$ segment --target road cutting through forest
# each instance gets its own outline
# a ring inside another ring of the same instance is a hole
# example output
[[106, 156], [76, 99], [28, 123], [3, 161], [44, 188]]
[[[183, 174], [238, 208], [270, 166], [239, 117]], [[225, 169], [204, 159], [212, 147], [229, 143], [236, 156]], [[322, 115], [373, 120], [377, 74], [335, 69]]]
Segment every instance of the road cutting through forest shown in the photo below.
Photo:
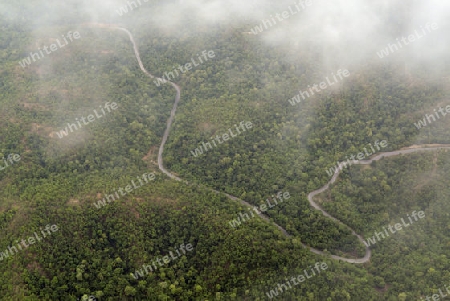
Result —
[[[178, 85], [166, 79], [169, 84], [173, 86], [176, 91], [175, 101], [167, 121], [167, 126], [164, 132], [158, 154], [158, 166], [161, 171], [172, 179], [183, 182], [187, 184], [192, 184], [176, 176], [164, 168], [162, 155], [175, 115], [181, 96], [181, 90]], [[370, 164], [374, 161], [377, 161], [385, 157], [389, 157], [423, 151], [433, 151], [441, 149], [450, 149], [450, 145], [433, 144], [426, 147], [423, 145], [415, 145], [396, 151], [380, 153], [371, 159], [358, 161], [352, 164], [357, 164], [365, 165]], [[320, 211], [327, 217], [346, 227], [351, 230], [352, 234], [356, 236], [361, 243], [365, 245], [362, 236], [358, 234], [350, 227], [338, 219], [332, 216], [324, 210], [316, 203], [313, 200], [314, 196], [327, 190], [337, 179], [343, 168], [341, 165], [327, 184], [320, 188], [309, 193], [307, 198], [311, 206]], [[151, 78], [155, 77], [144, 68], [137, 46], [131, 32], [124, 28], [111, 24], [100, 24], [90, 23], [88, 26], [113, 29], [117, 29], [126, 32], [133, 46], [135, 55], [142, 72]], [[329, 257], [333, 259], [351, 263], [364, 263], [369, 261], [371, 256], [371, 251], [369, 247], [365, 247], [365, 257], [353, 259], [334, 255], [330, 255], [302, 243], [303, 247], [307, 248], [313, 253]], [[234, 201], [238, 201], [243, 205], [251, 208], [255, 207], [247, 202], [229, 194], [221, 192], [211, 188], [205, 187], [209, 190], [218, 194], [222, 193], [230, 199]], [[266, 216], [261, 213], [260, 217], [266, 221], [270, 222], [274, 225], [287, 237], [291, 237], [284, 228], [272, 221]], [[157, 80], [164, 80], [156, 77]]]

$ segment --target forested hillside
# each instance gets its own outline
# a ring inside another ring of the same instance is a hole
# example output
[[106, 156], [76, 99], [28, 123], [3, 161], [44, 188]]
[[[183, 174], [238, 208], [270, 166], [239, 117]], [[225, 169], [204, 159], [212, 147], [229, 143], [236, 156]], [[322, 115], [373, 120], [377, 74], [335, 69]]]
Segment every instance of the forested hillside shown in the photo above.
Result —
[[[387, 140], [388, 146], [378, 152], [388, 152], [418, 144], [450, 144], [448, 133], [450, 117], [444, 117], [419, 129], [413, 124], [440, 106], [449, 105], [448, 56], [437, 63], [418, 58], [416, 51], [399, 53], [386, 58], [356, 56], [350, 61], [336, 45], [297, 41], [299, 34], [284, 23], [259, 35], [247, 33], [257, 21], [288, 6], [283, 3], [261, 6], [265, 12], [247, 19], [247, 13], [200, 19], [196, 13], [203, 10], [182, 1], [150, 1], [120, 16], [114, 11], [126, 3], [56, 3], [40, 0], [0, 4], [0, 163], [3, 168], [10, 154], [20, 154], [20, 160], [0, 171], [0, 300], [99, 300], [270, 300], [417, 300], [449, 284], [449, 186], [449, 150], [406, 154], [344, 169], [332, 187], [314, 199], [341, 224], [311, 206], [306, 196], [331, 180], [326, 171], [348, 155], [358, 153], [375, 141]], [[144, 68], [158, 77], [197, 58], [205, 51], [213, 51], [215, 56], [170, 80], [180, 87], [180, 102], [162, 155], [165, 168], [188, 183], [172, 179], [158, 169], [158, 153], [177, 92], [169, 82], [158, 86], [140, 67], [128, 35], [118, 27], [128, 28], [135, 39]], [[331, 258], [331, 254], [351, 259], [364, 257], [365, 248], [348, 227], [366, 239], [415, 210], [425, 212], [425, 218], [370, 247], [372, 253], [368, 262], [354, 264]], [[233, 228], [229, 222], [251, 211], [226, 193], [259, 207], [282, 191], [290, 193], [290, 198], [263, 212], [270, 220], [254, 217]], [[351, 75], [293, 106], [290, 101], [298, 92], [346, 68]], [[18, 62], [64, 35], [77, 31], [81, 37], [24, 67]], [[403, 5], [396, 3], [382, 17], [389, 41], [405, 31], [405, 16], [389, 17]], [[194, 150], [217, 135], [234, 131], [241, 122], [252, 122], [252, 127], [195, 157]], [[271, 297], [268, 293], [322, 261], [328, 269]], [[194, 249], [136, 279], [136, 271], [190, 243]], [[98, 202], [145, 174], [155, 174], [155, 178], [99, 208]], [[46, 225], [57, 225], [60, 230], [12, 254], [11, 247], [43, 230]], [[104, 115], [74, 131], [60, 132], [82, 117], [104, 109]], [[105, 104], [117, 103], [117, 109], [107, 111]], [[316, 254], [302, 245], [324, 251], [324, 255]], [[429, 44], [442, 47], [432, 34]], [[307, 10], [297, 19], [308, 19]], [[276, 38], [277, 29], [286, 33]]]

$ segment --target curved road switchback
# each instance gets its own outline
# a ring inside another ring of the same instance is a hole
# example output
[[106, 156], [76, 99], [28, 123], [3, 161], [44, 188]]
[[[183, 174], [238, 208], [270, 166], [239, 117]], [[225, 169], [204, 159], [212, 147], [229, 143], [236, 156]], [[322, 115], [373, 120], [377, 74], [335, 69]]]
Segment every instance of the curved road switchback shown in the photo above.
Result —
[[[167, 121], [167, 126], [163, 135], [162, 141], [159, 149], [158, 156], [158, 166], [161, 171], [165, 174], [171, 178], [175, 180], [180, 181], [187, 183], [187, 181], [185, 181], [166, 170], [163, 165], [163, 160], [162, 155], [173, 121], [179, 101], [180, 101], [181, 91], [179, 86], [172, 82], [167, 80], [175, 89], [177, 93], [175, 99], [174, 104], [171, 111], [169, 119]], [[130, 31], [125, 28], [119, 27], [111, 27], [116, 28], [123, 31], [127, 33], [133, 46], [134, 52], [139, 65], [144, 74], [145, 74], [151, 78], [156, 78], [145, 69], [141, 60], [139, 52], [137, 46], [133, 37]], [[159, 79], [163, 82], [167, 82], [164, 79], [156, 77], [157, 81]]]
[[[162, 172], [172, 179], [189, 184], [188, 181], [182, 179], [176, 176], [164, 168], [162, 155], [175, 115], [178, 104], [180, 100], [181, 90], [179, 86], [173, 82], [156, 77], [158, 79], [165, 81], [172, 85], [176, 91], [175, 101], [171, 111], [170, 116], [167, 121], [167, 126], [164, 132], [158, 154], [158, 167]], [[359, 241], [365, 245], [362, 236], [358, 234], [350, 227], [338, 219], [332, 216], [324, 210], [316, 203], [313, 200], [314, 196], [327, 190], [337, 179], [344, 166], [341, 162], [330, 181], [322, 187], [309, 193], [307, 197], [311, 206], [320, 211], [327, 217], [349, 228], [353, 234], [357, 237]], [[353, 161], [353, 164], [357, 164], [366, 165], [379, 160], [385, 157], [390, 157], [410, 153], [425, 151], [433, 151], [441, 149], [450, 149], [450, 145], [433, 145], [429, 147], [423, 147], [419, 145], [415, 145], [404, 149], [390, 152], [381, 153], [369, 160]], [[336, 255], [329, 255], [324, 252], [308, 246], [302, 243], [303, 247], [307, 248], [313, 253], [320, 255], [327, 256], [333, 259], [351, 263], [364, 263], [369, 261], [371, 256], [371, 250], [366, 246], [366, 252], [364, 257], [355, 259], [341, 257]], [[136, 58], [143, 73], [151, 78], [155, 77], [144, 68], [137, 46], [131, 33], [125, 28], [115, 26], [110, 24], [109, 26], [97, 26], [103, 28], [118, 29], [124, 31], [128, 35], [133, 47]], [[291, 237], [283, 227], [272, 221], [267, 216], [260, 214], [261, 218], [273, 224], [287, 237]], [[224, 193], [230, 200], [238, 201], [246, 207], [252, 208], [255, 206], [230, 194]], [[223, 193], [213, 189], [206, 187], [208, 190], [218, 194]], [[89, 24], [95, 26], [95, 24]]]

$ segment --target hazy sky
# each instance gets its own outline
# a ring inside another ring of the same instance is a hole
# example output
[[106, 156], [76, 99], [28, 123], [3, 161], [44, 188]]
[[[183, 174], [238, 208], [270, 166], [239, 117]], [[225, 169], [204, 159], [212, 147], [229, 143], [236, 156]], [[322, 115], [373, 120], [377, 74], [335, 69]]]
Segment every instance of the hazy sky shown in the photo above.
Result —
[[[403, 1], [395, 0], [311, 0], [312, 5], [280, 22], [258, 35], [258, 39], [270, 44], [286, 47], [294, 42], [303, 45], [315, 43], [324, 46], [326, 56], [351, 64], [367, 58], [376, 58], [376, 52], [395, 41], [395, 37], [407, 36], [428, 22], [437, 22], [440, 28], [429, 35], [439, 36], [438, 42], [427, 36], [414, 43], [410, 50], [430, 52], [431, 56], [445, 55], [448, 51], [448, 36], [447, 25], [450, 14], [450, 1], [444, 0]], [[24, 14], [38, 15], [40, 17], [32, 19], [37, 23], [41, 23], [45, 20], [51, 23], [67, 19], [77, 8], [83, 10], [82, 19], [94, 22], [109, 22], [109, 20], [126, 25], [143, 27], [156, 25], [170, 27], [175, 33], [177, 29], [189, 30], [185, 23], [187, 19], [195, 19], [197, 24], [210, 25], [216, 24], [241, 26], [247, 31], [261, 24], [262, 20], [288, 10], [289, 5], [295, 11], [295, 4], [301, 6], [300, 1], [284, 0], [279, 1], [255, 0], [206, 0], [142, 1], [140, 6], [120, 17], [116, 11], [122, 6], [127, 6], [127, 1], [110, 0], [90, 1], [49, 1], [40, 1], [47, 4], [35, 6], [25, 3], [21, 9], [14, 5], [0, 2], [0, 15], [20, 16]], [[398, 32], [387, 31], [386, 21], [398, 23]], [[158, 3], [157, 8], [151, 3]]]

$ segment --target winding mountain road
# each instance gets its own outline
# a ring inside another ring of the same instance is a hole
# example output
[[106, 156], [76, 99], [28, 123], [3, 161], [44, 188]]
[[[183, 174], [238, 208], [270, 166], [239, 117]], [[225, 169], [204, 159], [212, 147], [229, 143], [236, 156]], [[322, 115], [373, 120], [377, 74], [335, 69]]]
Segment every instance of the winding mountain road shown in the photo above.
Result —
[[[167, 80], [167, 82], [173, 86], [176, 91], [175, 101], [171, 111], [158, 153], [158, 165], [160, 170], [165, 174], [175, 180], [190, 184], [186, 181], [176, 176], [164, 168], [162, 155], [175, 115], [178, 104], [180, 100], [181, 90], [179, 86], [172, 82]], [[416, 145], [400, 150], [381, 153], [369, 160], [353, 161], [353, 164], [360, 164], [365, 165], [381, 159], [385, 157], [390, 157], [405, 154], [424, 151], [433, 151], [441, 149], [450, 149], [450, 145], [434, 145], [427, 147]], [[322, 187], [309, 193], [307, 198], [311, 206], [320, 211], [327, 217], [347, 227], [351, 230], [352, 234], [356, 236], [360, 242], [364, 244], [363, 238], [347, 225], [331, 215], [321, 208], [318, 204], [313, 201], [314, 196], [327, 190], [337, 179], [344, 166], [341, 162], [339, 167], [329, 182]], [[371, 250], [366, 246], [366, 252], [364, 257], [355, 259], [341, 257], [336, 255], [329, 255], [321, 251], [308, 246], [302, 243], [303, 247], [307, 248], [312, 252], [319, 255], [329, 256], [330, 258], [350, 263], [364, 263], [369, 261], [371, 256]], [[126, 28], [110, 25], [107, 28], [121, 30], [127, 33], [133, 46], [136, 58], [143, 73], [152, 78], [156, 78], [144, 68], [137, 46], [131, 33]], [[286, 230], [276, 223], [270, 220], [267, 216], [260, 214], [261, 218], [272, 223], [287, 237], [291, 237]], [[230, 200], [238, 201], [246, 207], [253, 208], [254, 206], [249, 203], [234, 196], [224, 193]], [[207, 187], [207, 189], [218, 194], [223, 193]], [[103, 25], [98, 27], [106, 28]]]
[[[313, 198], [317, 195], [329, 189], [330, 185], [334, 183], [345, 166], [341, 161], [338, 169], [336, 169], [335, 173], [328, 183], [322, 187], [309, 193], [308, 196], [308, 200], [311, 206], [320, 211], [326, 216], [335, 221], [347, 227], [351, 230], [352, 234], [356, 236], [360, 242], [365, 245], [362, 236], [358, 234], [350, 227], [342, 222], [338, 219], [332, 216], [323, 209], [316, 203], [314, 202]], [[386, 157], [390, 157], [405, 154], [423, 151], [427, 151], [441, 149], [450, 149], [450, 145], [434, 145], [429, 147], [413, 146], [400, 150], [389, 152], [384, 152], [379, 154], [371, 159], [367, 160], [363, 160], [357, 161], [353, 159], [352, 164], [359, 165], [366, 165], [379, 160]], [[364, 263], [368, 261], [371, 257], [371, 253], [370, 249], [366, 245], [366, 252], [364, 257], [359, 259], [350, 259], [339, 257], [340, 256], [331, 255], [331, 259], [332, 258], [345, 261], [351, 263]], [[315, 251], [311, 250], [312, 251], [316, 253]]]

